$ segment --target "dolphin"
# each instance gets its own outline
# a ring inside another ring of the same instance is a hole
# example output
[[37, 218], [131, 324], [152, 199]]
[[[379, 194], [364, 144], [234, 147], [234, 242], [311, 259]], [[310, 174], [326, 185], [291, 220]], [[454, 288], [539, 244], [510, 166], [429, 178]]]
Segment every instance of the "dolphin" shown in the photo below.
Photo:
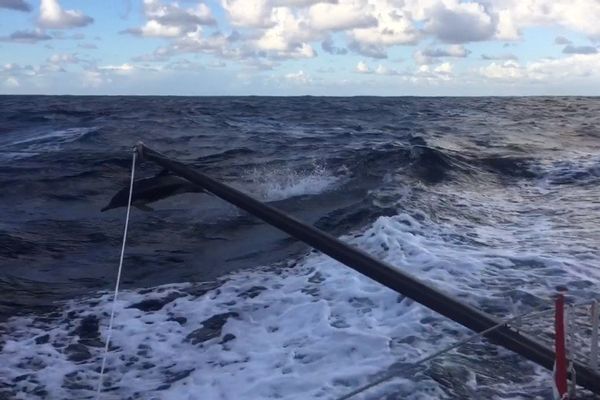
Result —
[[[133, 185], [132, 205], [144, 211], [154, 211], [148, 204], [171, 196], [186, 193], [200, 193], [205, 192], [202, 188], [178, 176], [171, 174], [168, 170], [163, 170], [162, 172], [153, 177], [136, 180]], [[116, 193], [110, 201], [108, 205], [101, 209], [102, 212], [112, 209], [127, 206], [129, 194], [129, 185]]]

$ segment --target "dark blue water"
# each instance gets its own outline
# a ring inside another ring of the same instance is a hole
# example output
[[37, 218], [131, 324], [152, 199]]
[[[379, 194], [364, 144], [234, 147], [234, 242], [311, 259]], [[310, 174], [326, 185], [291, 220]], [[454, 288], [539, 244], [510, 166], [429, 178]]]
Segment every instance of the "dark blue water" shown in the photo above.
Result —
[[[64, 299], [81, 302], [112, 286], [115, 276], [125, 212], [124, 208], [100, 213], [115, 192], [128, 184], [132, 146], [139, 140], [162, 153], [192, 165], [336, 236], [358, 237], [356, 245], [382, 252], [399, 245], [402, 251], [389, 260], [497, 315], [507, 315], [510, 303], [540, 307], [547, 300], [556, 284], [568, 284], [577, 299], [592, 299], [600, 282], [598, 246], [600, 238], [600, 99], [568, 97], [502, 98], [333, 98], [311, 97], [283, 98], [239, 97], [83, 97], [1, 96], [0, 101], [0, 305], [0, 321], [16, 315], [46, 315], [61, 309]], [[210, 282], [264, 266], [292, 269], [310, 250], [250, 216], [207, 194], [186, 194], [157, 202], [153, 212], [133, 211], [123, 279], [125, 288], [151, 288], [161, 284]], [[409, 237], [392, 235], [376, 245], [362, 235], [381, 221], [406, 215], [424, 224]], [[154, 165], [143, 161], [138, 167], [137, 177], [149, 177], [161, 171]], [[450, 265], [465, 254], [458, 276]], [[442, 272], [430, 273], [433, 265]]]

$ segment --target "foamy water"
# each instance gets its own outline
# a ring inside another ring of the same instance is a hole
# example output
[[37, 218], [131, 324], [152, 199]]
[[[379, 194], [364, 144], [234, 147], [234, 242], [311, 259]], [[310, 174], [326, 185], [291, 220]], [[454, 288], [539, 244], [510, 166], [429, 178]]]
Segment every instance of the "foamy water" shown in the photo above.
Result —
[[[600, 113], [598, 99], [516, 98], [501, 99], [307, 98], [123, 98], [1, 97], [3, 109], [0, 143], [4, 150], [40, 153], [4, 163], [0, 169], [0, 290], [0, 399], [94, 399], [110, 308], [110, 300], [123, 224], [123, 211], [98, 212], [129, 177], [131, 145], [138, 140], [245, 191], [327, 231], [443, 291], [500, 318], [549, 306], [557, 285], [566, 285], [573, 300], [588, 300], [598, 296], [600, 223], [598, 168]], [[478, 340], [415, 368], [414, 362], [467, 336], [468, 330], [373, 282], [319, 253], [311, 252], [271, 228], [209, 196], [190, 194], [157, 202], [155, 213], [133, 211], [122, 291], [102, 399], [334, 399], [392, 370], [399, 376], [356, 399], [550, 399], [550, 374], [515, 354]], [[532, 334], [549, 338], [549, 320], [534, 320], [524, 328]], [[138, 176], [151, 176], [157, 169], [142, 162]]]
[[[104, 398], [183, 399], [298, 399], [313, 398], [334, 399], [367, 382], [393, 365], [409, 364], [463, 337], [467, 330], [322, 255], [310, 254], [293, 267], [275, 269], [266, 267], [229, 276], [210, 289], [194, 284], [168, 285], [148, 290], [123, 292], [118, 302], [112, 351], [109, 356]], [[344, 239], [430, 284], [471, 304], [493, 309], [496, 314], [508, 315], [515, 304], [520, 313], [547, 304], [549, 288], [534, 282], [532, 274], [553, 279], [560, 260], [552, 264], [533, 246], [526, 252], [515, 252], [501, 229], [484, 231], [486, 241], [496, 240], [507, 244], [484, 251], [468, 240], [470, 232], [457, 236], [453, 226], [432, 221], [421, 212], [380, 218], [363, 233]], [[46, 318], [14, 318], [7, 325], [7, 339], [0, 356], [0, 372], [18, 392], [17, 398], [28, 398], [29, 394], [42, 388], [50, 398], [91, 398], [96, 383], [111, 296], [107, 294], [100, 297], [69, 302], [61, 313]], [[550, 378], [530, 364], [521, 361], [514, 365], [503, 365], [487, 386], [495, 387], [495, 398], [504, 398], [503, 391], [527, 390], [545, 396], [551, 388], [542, 381]], [[367, 393], [366, 398], [393, 392], [410, 399], [447, 398], [449, 389], [427, 375], [414, 375], [415, 369], [406, 368], [399, 377]], [[443, 356], [450, 368], [460, 368], [460, 361], [503, 363], [515, 357], [505, 352], [477, 361], [478, 354], [486, 352], [486, 345], [475, 342], [476, 354]], [[483, 389], [472, 376], [467, 382], [456, 381], [460, 391], [473, 394]], [[101, 319], [100, 338], [86, 332], [81, 338], [82, 327], [97, 317]], [[540, 268], [521, 268], [526, 262], [539, 262]], [[87, 352], [79, 348], [78, 342], [86, 343]], [[556, 281], [563, 281], [566, 277], [561, 273]]]
[[299, 196], [310, 195], [316, 195], [335, 188], [338, 183], [343, 180], [342, 170], [335, 172], [331, 171], [321, 164], [314, 162], [310, 168], [296, 170], [287, 168], [271, 168], [265, 167], [259, 168], [255, 168], [245, 174], [245, 178], [249, 181], [248, 190], [261, 200], [266, 201], [276, 201]]

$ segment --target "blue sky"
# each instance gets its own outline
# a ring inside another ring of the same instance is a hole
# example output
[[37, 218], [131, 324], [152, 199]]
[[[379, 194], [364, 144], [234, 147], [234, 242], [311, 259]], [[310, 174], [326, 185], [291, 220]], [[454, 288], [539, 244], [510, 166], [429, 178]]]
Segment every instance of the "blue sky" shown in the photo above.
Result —
[[106, 0], [0, 0], [0, 94], [275, 95], [600, 95], [600, 0], [310, 0], [132, 0], [128, 1]]

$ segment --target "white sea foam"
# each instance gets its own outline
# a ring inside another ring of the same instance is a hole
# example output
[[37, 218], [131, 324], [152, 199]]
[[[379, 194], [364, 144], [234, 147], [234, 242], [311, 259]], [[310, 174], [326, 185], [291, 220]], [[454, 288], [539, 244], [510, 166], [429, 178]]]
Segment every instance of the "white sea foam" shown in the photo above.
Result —
[[[195, 284], [161, 286], [148, 291], [125, 291], [119, 299], [113, 339], [114, 349], [109, 356], [105, 399], [304, 399], [311, 398], [334, 399], [371, 379], [394, 363], [409, 364], [465, 336], [467, 330], [320, 254], [311, 253], [291, 268], [276, 270], [267, 267], [231, 275], [218, 287], [201, 294]], [[427, 201], [450, 201], [457, 207], [484, 207], [483, 197], [498, 209], [498, 214], [484, 214], [478, 222], [462, 219], [458, 212], [453, 219], [441, 214], [431, 219], [420, 210], [407, 211], [393, 217], [380, 217], [361, 234], [344, 239], [407, 272], [471, 304], [506, 315], [515, 303], [521, 312], [546, 304], [554, 284], [570, 279], [581, 280], [580, 274], [569, 271], [578, 259], [546, 255], [552, 241], [535, 233], [553, 223], [552, 219], [533, 212], [519, 216], [510, 191], [502, 193], [462, 193], [453, 195], [441, 192]], [[61, 314], [52, 319], [14, 318], [6, 325], [5, 344], [0, 357], [0, 372], [20, 398], [33, 398], [35, 389], [48, 391], [47, 398], [90, 398], [97, 379], [102, 347], [89, 347], [91, 358], [77, 363], [69, 360], [66, 346], [78, 342], [74, 329], [86, 315], [102, 316], [102, 337], [105, 337], [110, 294], [93, 299], [68, 302]], [[484, 344], [475, 344], [474, 352], [444, 357], [422, 369], [404, 371], [399, 377], [367, 393], [366, 399], [392, 392], [405, 399], [474, 398], [516, 399], [550, 395], [549, 375], [505, 351], [489, 355]], [[142, 301], [171, 295], [176, 298], [157, 311], [143, 311], [129, 306]], [[213, 325], [205, 321], [216, 315], [225, 315], [223, 329]], [[35, 338], [45, 334], [49, 335], [48, 343], [36, 344]], [[476, 378], [479, 369], [485, 370], [485, 380]]]
[[244, 178], [250, 182], [248, 189], [262, 200], [267, 201], [276, 201], [298, 196], [307, 195], [316, 195], [332, 189], [341, 181], [341, 174], [337, 174], [329, 170], [324, 166], [318, 163], [314, 163], [310, 168], [296, 170], [288, 168], [255, 168], [248, 172]]

